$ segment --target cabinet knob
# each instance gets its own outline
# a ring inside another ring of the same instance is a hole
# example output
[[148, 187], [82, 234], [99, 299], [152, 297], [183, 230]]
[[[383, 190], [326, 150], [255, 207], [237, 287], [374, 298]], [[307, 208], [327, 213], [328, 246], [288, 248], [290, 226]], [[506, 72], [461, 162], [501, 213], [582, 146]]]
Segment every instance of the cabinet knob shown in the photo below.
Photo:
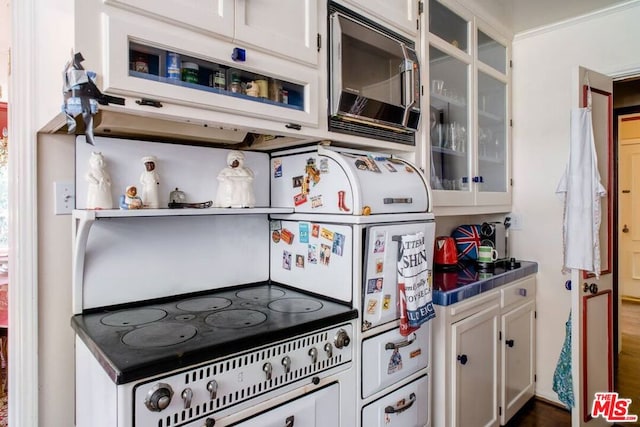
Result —
[[514, 340], [512, 339], [508, 340], [505, 341], [505, 342], [508, 347], [513, 347], [514, 345]]
[[468, 359], [467, 355], [466, 354], [462, 354], [457, 356], [457, 360], [460, 361], [461, 364], [464, 365], [467, 363]]

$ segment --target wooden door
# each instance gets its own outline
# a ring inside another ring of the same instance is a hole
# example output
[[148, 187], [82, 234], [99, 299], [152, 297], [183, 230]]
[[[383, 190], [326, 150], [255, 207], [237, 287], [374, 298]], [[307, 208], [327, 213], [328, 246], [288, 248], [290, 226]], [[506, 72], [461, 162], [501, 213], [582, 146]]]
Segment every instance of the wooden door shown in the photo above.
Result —
[[592, 116], [594, 140], [598, 159], [598, 167], [602, 183], [608, 191], [607, 197], [601, 199], [602, 220], [600, 230], [600, 248], [602, 268], [600, 278], [590, 277], [581, 270], [573, 269], [571, 273], [572, 287], [572, 372], [575, 405], [572, 409], [572, 427], [611, 425], [602, 417], [592, 418], [591, 412], [596, 392], [613, 391], [613, 335], [612, 324], [613, 284], [610, 261], [611, 246], [610, 213], [611, 182], [612, 106], [613, 83], [611, 78], [579, 66], [577, 78], [577, 95], [573, 107], [585, 107], [587, 103], [587, 80], [590, 85], [592, 93]]
[[619, 235], [619, 273], [620, 295], [627, 297], [640, 298], [640, 175], [637, 171], [640, 171], [640, 114], [627, 115], [618, 118], [620, 152], [619, 157]]

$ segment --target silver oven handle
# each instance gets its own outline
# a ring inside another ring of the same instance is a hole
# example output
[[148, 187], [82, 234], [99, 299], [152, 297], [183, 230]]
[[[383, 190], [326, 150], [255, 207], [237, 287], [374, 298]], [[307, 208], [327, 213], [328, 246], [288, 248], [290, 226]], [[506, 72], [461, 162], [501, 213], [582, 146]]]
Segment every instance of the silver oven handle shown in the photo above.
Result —
[[400, 203], [409, 204], [413, 203], [412, 199], [411, 197], [408, 197], [404, 198], [383, 198], [383, 203], [386, 204], [393, 204]]
[[416, 400], [416, 396], [415, 393], [411, 393], [409, 397], [409, 401], [408, 403], [404, 405], [399, 407], [395, 407], [390, 405], [385, 407], [385, 413], [388, 414], [397, 414], [402, 412], [408, 409], [414, 404]]
[[416, 337], [415, 333], [413, 334], [412, 334], [411, 338], [401, 342], [395, 343], [390, 342], [385, 345], [385, 350], [393, 350], [408, 346], [412, 344], [416, 339]]

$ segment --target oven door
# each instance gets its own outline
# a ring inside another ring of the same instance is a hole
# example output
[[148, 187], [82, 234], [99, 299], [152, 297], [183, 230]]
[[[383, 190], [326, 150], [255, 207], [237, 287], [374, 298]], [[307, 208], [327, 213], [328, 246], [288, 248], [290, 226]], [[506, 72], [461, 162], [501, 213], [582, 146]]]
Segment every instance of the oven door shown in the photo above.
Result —
[[431, 285], [431, 275], [435, 234], [435, 222], [431, 221], [371, 226], [366, 229], [366, 238], [363, 273], [362, 295], [363, 331], [399, 319], [398, 284], [397, 276], [398, 248], [399, 243], [393, 237], [424, 232], [426, 254], [429, 267], [428, 277]]
[[327, 387], [294, 400], [283, 405], [241, 422], [232, 426], [240, 427], [309, 427], [340, 426], [339, 415], [339, 385], [335, 383]]
[[330, 15], [331, 43], [330, 82], [331, 86], [331, 116], [347, 121], [362, 122], [370, 125], [412, 131], [417, 130], [420, 114], [420, 96], [419, 65], [416, 52], [402, 41], [391, 37], [392, 32], [379, 30], [340, 12], [334, 12]]

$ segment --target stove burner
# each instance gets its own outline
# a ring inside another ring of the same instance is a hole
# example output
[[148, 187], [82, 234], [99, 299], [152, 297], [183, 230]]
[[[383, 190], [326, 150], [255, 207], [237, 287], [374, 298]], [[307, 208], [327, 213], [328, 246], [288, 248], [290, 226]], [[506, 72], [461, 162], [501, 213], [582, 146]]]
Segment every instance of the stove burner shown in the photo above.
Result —
[[285, 295], [285, 292], [279, 289], [265, 288], [257, 288], [251, 289], [243, 290], [236, 292], [236, 296], [243, 299], [258, 300], [272, 300], [276, 298], [279, 298]]
[[284, 298], [272, 302], [267, 305], [272, 310], [285, 313], [298, 313], [313, 312], [319, 310], [323, 307], [322, 303], [317, 301], [305, 298]]
[[229, 299], [220, 297], [214, 297], [210, 296], [208, 297], [204, 297], [189, 299], [181, 302], [177, 304], [177, 308], [186, 311], [208, 311], [220, 309], [227, 307], [232, 303]]
[[134, 347], [144, 348], [163, 347], [174, 345], [184, 342], [194, 337], [198, 330], [193, 326], [186, 324], [164, 322], [141, 327], [127, 333], [122, 338], [122, 342], [127, 345]]
[[138, 309], [125, 310], [107, 315], [101, 319], [101, 323], [108, 326], [114, 326], [118, 327], [127, 326], [135, 326], [153, 322], [164, 318], [167, 314], [167, 312], [161, 309], [153, 308], [142, 308]]
[[258, 325], [264, 322], [268, 318], [265, 314], [259, 311], [243, 309], [238, 309], [236, 310], [227, 310], [211, 314], [205, 318], [205, 323], [211, 326], [220, 328], [231, 329], [239, 329]]

